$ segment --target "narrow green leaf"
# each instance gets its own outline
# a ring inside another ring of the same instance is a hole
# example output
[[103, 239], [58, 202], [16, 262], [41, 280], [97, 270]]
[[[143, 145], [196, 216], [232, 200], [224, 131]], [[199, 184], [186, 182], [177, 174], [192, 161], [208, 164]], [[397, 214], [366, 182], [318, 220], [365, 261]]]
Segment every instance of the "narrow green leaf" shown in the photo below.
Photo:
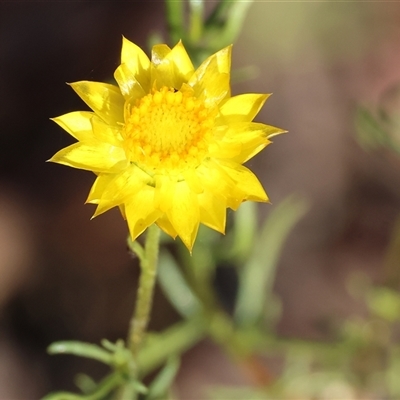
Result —
[[42, 400], [99, 400], [103, 399], [115, 388], [122, 383], [122, 378], [117, 374], [114, 373], [109, 375], [101, 381], [93, 392], [89, 394], [81, 395], [76, 394], [67, 392], [59, 392], [51, 393], [43, 398]]
[[74, 380], [75, 384], [84, 394], [88, 394], [94, 391], [95, 390], [97, 385], [95, 381], [89, 376], [85, 374], [81, 373], [80, 373], [78, 374], [77, 374]]
[[163, 291], [172, 304], [183, 317], [189, 317], [199, 312], [201, 308], [200, 302], [195, 296], [187, 283], [174, 259], [169, 253], [162, 251], [160, 255], [160, 263], [161, 267], [158, 272], [158, 280]]
[[138, 381], [134, 382], [134, 384], [136, 391], [140, 394], [146, 394], [148, 393], [148, 389], [142, 382]]
[[261, 318], [267, 299], [272, 298], [272, 288], [275, 277], [276, 267], [284, 242], [294, 226], [305, 213], [308, 209], [308, 204], [305, 199], [292, 194], [284, 200], [274, 209], [265, 222], [253, 253], [247, 264], [239, 271], [239, 292], [235, 312], [235, 319], [241, 326], [249, 326], [256, 323]]
[[69, 392], [55, 392], [47, 395], [41, 400], [85, 400], [88, 398], [87, 397], [79, 395], [74, 394]]
[[244, 202], [239, 208], [235, 214], [233, 237], [233, 242], [227, 255], [227, 257], [235, 260], [239, 264], [247, 260], [254, 245], [255, 237], [257, 229], [257, 205], [253, 202]]
[[53, 343], [49, 346], [47, 350], [49, 354], [53, 355], [58, 354], [69, 354], [92, 359], [99, 361], [108, 365], [110, 365], [112, 360], [112, 354], [98, 346], [93, 344], [76, 341], [62, 341]]
[[166, 364], [152, 382], [149, 387], [149, 391], [146, 400], [155, 400], [165, 396], [177, 374], [180, 366], [180, 361], [178, 357], [173, 356], [168, 359]]
[[102, 339], [101, 341], [101, 345], [107, 350], [111, 352], [115, 352], [118, 348], [119, 340], [117, 343], [113, 343], [106, 339]]
[[207, 321], [201, 317], [197, 317], [176, 324], [161, 333], [156, 335], [153, 340], [144, 341], [144, 345], [138, 356], [138, 369], [143, 377], [165, 363], [167, 359], [173, 355], [180, 355], [195, 344], [205, 337], [208, 327]]

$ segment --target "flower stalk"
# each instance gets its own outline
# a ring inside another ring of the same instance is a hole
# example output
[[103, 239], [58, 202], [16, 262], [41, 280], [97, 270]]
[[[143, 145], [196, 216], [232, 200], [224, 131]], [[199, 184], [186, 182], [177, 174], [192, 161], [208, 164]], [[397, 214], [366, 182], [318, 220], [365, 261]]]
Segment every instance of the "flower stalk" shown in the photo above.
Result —
[[144, 252], [144, 257], [140, 259], [141, 273], [137, 295], [135, 310], [130, 322], [130, 327], [128, 337], [128, 346], [135, 359], [136, 359], [139, 349], [144, 337], [148, 325], [152, 305], [154, 288], [156, 279], [159, 248], [159, 243], [160, 229], [154, 224], [148, 228]]
[[144, 250], [137, 242], [128, 239], [128, 245], [133, 252], [139, 256], [141, 272], [137, 293], [134, 312], [131, 318], [127, 340], [127, 348], [131, 351], [133, 363], [129, 367], [129, 380], [117, 394], [117, 399], [123, 399], [136, 400], [138, 392], [138, 380], [139, 376], [138, 365], [138, 354], [146, 332], [150, 317], [153, 300], [153, 296], [157, 273], [157, 269], [159, 249], [159, 241], [160, 231], [157, 225], [153, 224], [148, 228]]

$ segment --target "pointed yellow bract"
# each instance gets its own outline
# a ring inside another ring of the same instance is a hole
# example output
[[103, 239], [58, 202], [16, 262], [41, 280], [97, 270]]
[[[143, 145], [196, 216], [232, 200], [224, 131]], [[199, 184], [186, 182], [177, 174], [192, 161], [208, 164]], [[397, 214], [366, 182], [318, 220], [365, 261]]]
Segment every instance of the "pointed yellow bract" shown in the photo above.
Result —
[[97, 176], [86, 202], [98, 205], [94, 217], [117, 205], [126, 220], [133, 240], [154, 223], [174, 238], [178, 235], [190, 251], [193, 247], [200, 222], [224, 234], [227, 208], [237, 209], [241, 203], [247, 200], [266, 202], [268, 198], [256, 176], [242, 164], [259, 152], [270, 143], [269, 138], [285, 131], [271, 126], [252, 122], [267, 98], [268, 94], [246, 94], [230, 97], [230, 81], [231, 45], [206, 59], [196, 71], [181, 41], [172, 50], [165, 44], [153, 46], [151, 61], [138, 46], [123, 37], [121, 63], [113, 74], [118, 86], [103, 83], [82, 81], [70, 85], [92, 111], [75, 111], [53, 119], [79, 142], [59, 151], [50, 161], [77, 168], [93, 171]]

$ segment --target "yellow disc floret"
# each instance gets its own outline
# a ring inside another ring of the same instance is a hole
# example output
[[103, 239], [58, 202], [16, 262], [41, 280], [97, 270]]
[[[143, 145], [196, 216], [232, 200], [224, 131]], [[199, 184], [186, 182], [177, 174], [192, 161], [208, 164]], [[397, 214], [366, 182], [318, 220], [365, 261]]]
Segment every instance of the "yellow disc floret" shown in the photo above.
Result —
[[178, 174], [189, 167], [196, 168], [208, 154], [208, 149], [212, 135], [212, 129], [214, 122], [215, 112], [205, 106], [203, 102], [197, 99], [189, 93], [174, 90], [166, 87], [162, 87], [143, 97], [133, 106], [126, 120], [124, 132], [125, 140], [125, 148], [130, 161], [151, 175], [163, 171], [173, 175]]

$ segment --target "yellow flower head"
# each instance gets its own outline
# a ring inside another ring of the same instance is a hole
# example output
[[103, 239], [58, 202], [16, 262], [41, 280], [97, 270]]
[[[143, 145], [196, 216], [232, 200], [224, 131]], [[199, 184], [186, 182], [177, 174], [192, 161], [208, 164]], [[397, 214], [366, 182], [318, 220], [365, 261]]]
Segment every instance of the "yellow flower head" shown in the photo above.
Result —
[[151, 61], [139, 47], [124, 38], [122, 47], [121, 62], [114, 74], [118, 86], [104, 83], [84, 81], [72, 83], [72, 88], [93, 111], [75, 111], [53, 119], [79, 142], [58, 151], [50, 161], [94, 172], [97, 176], [86, 202], [98, 205], [94, 217], [118, 205], [126, 220], [133, 240], [154, 222], [174, 239], [178, 235], [188, 248], [192, 249], [200, 222], [224, 234], [227, 207], [236, 210], [244, 200], [268, 201], [268, 197], [255, 175], [242, 165], [270, 143], [269, 138], [284, 131], [277, 128], [252, 121], [268, 97], [266, 94], [246, 94], [230, 97], [230, 84], [231, 45], [206, 59], [196, 71], [181, 41], [172, 50], [165, 44], [153, 46]]

